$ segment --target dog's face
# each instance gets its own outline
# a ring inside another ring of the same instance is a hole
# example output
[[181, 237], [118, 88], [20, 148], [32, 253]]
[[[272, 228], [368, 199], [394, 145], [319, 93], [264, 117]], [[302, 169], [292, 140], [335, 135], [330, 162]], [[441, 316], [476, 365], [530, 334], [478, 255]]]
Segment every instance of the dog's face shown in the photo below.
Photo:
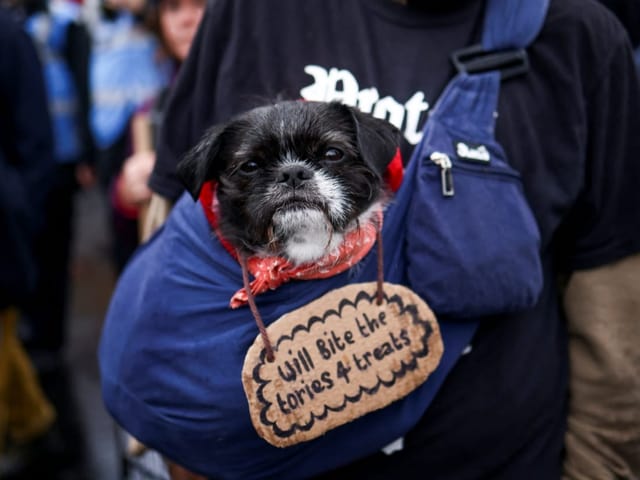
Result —
[[203, 139], [178, 166], [178, 174], [193, 197], [197, 198], [204, 182], [213, 179], [217, 181], [220, 232], [229, 242], [245, 254], [285, 256], [295, 264], [310, 262], [322, 257], [341, 242], [344, 233], [361, 223], [385, 197], [382, 174], [394, 155], [398, 139], [397, 130], [389, 124], [337, 103], [303, 102], [291, 101], [254, 109], [206, 133]]

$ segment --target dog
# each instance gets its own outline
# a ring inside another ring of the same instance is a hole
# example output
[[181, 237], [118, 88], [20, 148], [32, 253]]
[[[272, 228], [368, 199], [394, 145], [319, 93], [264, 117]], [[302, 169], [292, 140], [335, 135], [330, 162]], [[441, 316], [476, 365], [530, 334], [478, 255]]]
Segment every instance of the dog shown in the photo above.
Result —
[[259, 257], [280, 256], [297, 265], [315, 262], [338, 247], [349, 232], [370, 221], [372, 216], [383, 207], [389, 196], [382, 176], [398, 149], [399, 133], [395, 126], [348, 106], [335, 102], [284, 101], [251, 110], [207, 131], [201, 140], [177, 166], [178, 174], [189, 193], [197, 199], [205, 182], [212, 180], [216, 183], [218, 233], [242, 255]]
[[[312, 263], [326, 256], [341, 245], [345, 236], [371, 221], [375, 214], [383, 209], [390, 196], [383, 177], [398, 148], [400, 132], [389, 123], [337, 102], [284, 101], [250, 110], [208, 130], [197, 145], [179, 162], [176, 172], [187, 190], [196, 201], [205, 183], [215, 181], [217, 226], [220, 235], [244, 257], [282, 257], [294, 266]], [[139, 456], [148, 449], [131, 436], [128, 447], [129, 455]], [[265, 330], [258, 312], [256, 323]], [[268, 339], [268, 357], [273, 355]]]

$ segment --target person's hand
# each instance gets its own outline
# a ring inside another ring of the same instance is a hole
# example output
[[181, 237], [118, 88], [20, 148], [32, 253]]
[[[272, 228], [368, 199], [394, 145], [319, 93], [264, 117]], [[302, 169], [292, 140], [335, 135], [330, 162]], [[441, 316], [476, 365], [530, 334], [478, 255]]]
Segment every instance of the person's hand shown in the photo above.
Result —
[[171, 480], [206, 480], [206, 477], [191, 472], [175, 463], [165, 459], [168, 469]]
[[76, 168], [75, 172], [76, 180], [82, 189], [86, 190], [94, 186], [96, 182], [96, 175], [95, 168], [91, 165], [84, 163], [79, 163]]
[[139, 206], [149, 200], [151, 196], [151, 191], [147, 184], [155, 162], [155, 152], [151, 151], [143, 151], [130, 156], [124, 163], [116, 188], [116, 194], [120, 202], [125, 205], [132, 206]]

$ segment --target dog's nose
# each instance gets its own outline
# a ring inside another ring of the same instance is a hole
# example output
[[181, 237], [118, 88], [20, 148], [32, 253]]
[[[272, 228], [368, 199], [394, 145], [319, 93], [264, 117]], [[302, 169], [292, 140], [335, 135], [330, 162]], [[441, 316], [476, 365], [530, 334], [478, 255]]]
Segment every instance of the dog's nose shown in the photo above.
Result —
[[284, 167], [278, 172], [277, 183], [285, 183], [295, 189], [313, 177], [313, 171], [301, 165], [292, 165], [290, 166]]

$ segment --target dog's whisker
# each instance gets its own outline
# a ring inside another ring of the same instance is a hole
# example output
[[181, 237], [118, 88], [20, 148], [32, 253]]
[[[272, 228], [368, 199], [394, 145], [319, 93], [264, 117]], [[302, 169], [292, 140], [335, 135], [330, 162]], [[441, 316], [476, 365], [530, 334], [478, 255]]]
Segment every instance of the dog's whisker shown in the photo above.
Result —
[[331, 223], [327, 217], [327, 227], [328, 235], [327, 242], [325, 246], [325, 251], [330, 252], [332, 241], [333, 243], [334, 234], [334, 230]]

